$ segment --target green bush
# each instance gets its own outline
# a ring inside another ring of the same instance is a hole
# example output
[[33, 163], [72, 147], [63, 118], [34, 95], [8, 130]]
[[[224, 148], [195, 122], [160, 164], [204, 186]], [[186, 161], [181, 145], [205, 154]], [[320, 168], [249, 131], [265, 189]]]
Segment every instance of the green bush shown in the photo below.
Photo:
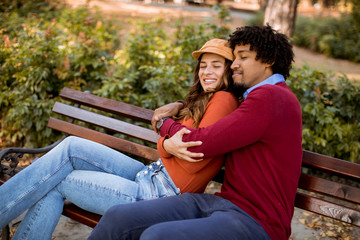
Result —
[[[181, 20], [171, 25], [163, 19], [154, 19], [150, 21], [136, 20], [132, 22], [132, 31], [126, 41], [124, 48], [116, 51], [114, 65], [110, 66], [111, 76], [103, 81], [103, 86], [98, 90], [94, 92], [98, 95], [133, 104], [147, 108], [154, 109], [167, 103], [184, 98], [193, 80], [193, 70], [196, 63], [191, 54], [195, 49], [199, 49], [206, 41], [212, 38], [226, 38], [230, 34], [230, 30], [225, 24], [220, 26], [208, 23], [189, 24], [185, 25]], [[222, 18], [227, 15], [223, 13], [224, 8], [220, 8]], [[227, 21], [222, 20], [223, 24]]]
[[351, 16], [345, 16], [345, 15], [340, 18], [312, 18], [298, 17], [296, 23], [295, 32], [292, 40], [295, 45], [307, 48], [327, 55], [328, 56], [336, 58], [348, 59], [355, 62], [360, 62], [360, 29], [354, 22], [354, 18]]
[[360, 113], [358, 110], [360, 106], [360, 87], [356, 86], [350, 82], [346, 76], [335, 76], [311, 69], [305, 65], [301, 68], [293, 70], [290, 77], [287, 81], [287, 83], [299, 100], [302, 108], [303, 120], [303, 148], [312, 151], [360, 163]]
[[120, 27], [105, 19], [96, 11], [92, 11], [85, 6], [76, 9], [72, 9], [60, 4], [44, 0], [26, 1], [6, 1], [0, 5], [0, 79], [1, 133], [0, 137], [6, 144], [31, 147], [43, 146], [57, 138], [56, 134], [46, 127], [46, 123], [51, 113], [51, 108], [58, 96], [59, 92], [64, 86], [84, 90], [90, 90], [104, 96], [149, 108], [155, 108], [168, 102], [183, 98], [190, 84], [194, 62], [191, 56], [192, 50], [198, 48], [208, 39], [214, 37], [226, 37], [230, 33], [226, 23], [229, 17], [224, 7], [218, 8], [221, 25], [204, 23], [184, 26], [181, 21], [176, 24], [170, 24], [161, 19], [144, 22], [139, 21], [133, 23], [134, 28], [127, 40], [123, 49], [119, 49], [121, 36], [118, 35]]
[[258, 10], [260, 11], [256, 11], [254, 15], [250, 18], [247, 20], [246, 21], [246, 25], [250, 25], [251, 26], [255, 25], [259, 26], [263, 25], [264, 20], [264, 16], [265, 12], [262, 10]]
[[45, 126], [51, 113], [51, 108], [61, 89], [65, 86], [84, 90], [99, 88], [108, 70], [107, 62], [113, 58], [112, 54], [119, 45], [116, 26], [110, 21], [103, 20], [99, 13], [92, 13], [85, 7], [74, 10], [68, 9], [62, 5], [51, 5], [44, 1], [39, 0], [34, 2], [23, 1], [17, 1], [17, 4], [1, 5], [8, 10], [0, 12], [0, 78], [1, 138], [11, 145], [24, 145], [30, 147], [37, 147], [54, 140], [57, 136]]

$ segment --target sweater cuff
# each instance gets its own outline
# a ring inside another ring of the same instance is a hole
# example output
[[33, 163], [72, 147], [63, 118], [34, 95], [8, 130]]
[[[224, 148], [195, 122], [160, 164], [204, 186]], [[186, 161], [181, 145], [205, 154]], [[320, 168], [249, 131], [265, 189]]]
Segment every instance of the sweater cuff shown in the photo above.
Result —
[[167, 136], [163, 137], [160, 138], [157, 143], [157, 149], [161, 156], [162, 157], [166, 158], [170, 158], [172, 155], [165, 151], [164, 147], [163, 146], [164, 141], [169, 138], [168, 134]]
[[174, 120], [169, 118], [169, 119], [164, 120], [163, 124], [160, 129], [160, 136], [164, 137], [165, 136], [169, 134], [169, 129], [170, 131], [171, 125], [175, 122]]

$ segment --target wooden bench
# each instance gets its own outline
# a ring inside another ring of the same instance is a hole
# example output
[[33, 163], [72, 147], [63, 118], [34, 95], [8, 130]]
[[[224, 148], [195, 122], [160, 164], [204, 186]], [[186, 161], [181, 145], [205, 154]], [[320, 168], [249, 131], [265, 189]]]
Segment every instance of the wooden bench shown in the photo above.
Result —
[[[156, 161], [159, 157], [156, 147], [156, 143], [159, 137], [150, 127], [153, 111], [135, 106], [96, 96], [92, 94], [74, 90], [65, 87], [60, 94], [62, 99], [67, 100], [71, 104], [65, 104], [61, 102], [56, 102], [52, 111], [57, 114], [58, 118], [51, 117], [48, 122], [48, 127], [62, 132], [68, 135], [74, 135], [101, 143], [117, 150], [147, 161]], [[303, 172], [300, 179], [298, 192], [296, 198], [295, 206], [302, 209], [358, 226], [360, 226], [360, 164], [357, 164], [304, 150], [303, 161]], [[9, 174], [14, 168], [17, 163], [17, 158], [24, 153], [33, 151], [40, 152], [48, 151], [51, 146], [40, 150], [26, 150], [18, 148], [10, 148], [0, 151], [0, 159], [8, 159], [1, 161], [4, 169], [2, 175], [0, 172], [0, 185], [10, 178]], [[83, 210], [68, 202], [64, 208], [63, 215], [94, 228], [101, 216]], [[213, 181], [222, 182], [225, 171], [221, 171]], [[61, 120], [64, 116], [68, 120]]]

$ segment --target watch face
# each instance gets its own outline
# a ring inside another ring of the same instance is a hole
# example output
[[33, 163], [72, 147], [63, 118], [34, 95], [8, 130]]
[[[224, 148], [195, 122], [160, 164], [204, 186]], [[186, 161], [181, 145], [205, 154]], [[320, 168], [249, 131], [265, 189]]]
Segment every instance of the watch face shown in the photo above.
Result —
[[156, 128], [159, 130], [163, 123], [163, 119], [160, 119], [160, 120], [156, 122]]

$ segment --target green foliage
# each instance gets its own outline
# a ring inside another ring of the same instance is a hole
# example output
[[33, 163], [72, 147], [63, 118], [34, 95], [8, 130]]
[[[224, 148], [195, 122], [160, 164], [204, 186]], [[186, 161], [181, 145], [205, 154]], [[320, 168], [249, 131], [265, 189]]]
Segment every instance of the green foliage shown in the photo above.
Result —
[[352, 11], [351, 13], [352, 21], [355, 25], [358, 30], [360, 31], [360, 0], [351, 0], [352, 4]]
[[360, 106], [360, 88], [352, 84], [346, 76], [340, 76], [336, 77], [311, 69], [305, 65], [300, 69], [293, 70], [290, 77], [287, 81], [287, 83], [299, 100], [302, 108], [303, 120], [303, 148], [312, 151], [360, 163], [360, 113], [358, 110]]
[[130, 103], [147, 108], [154, 109], [167, 103], [181, 99], [184, 99], [193, 80], [193, 70], [196, 63], [191, 54], [195, 49], [199, 49], [206, 41], [212, 38], [226, 38], [230, 33], [229, 27], [223, 26], [218, 26], [214, 24], [207, 23], [191, 24], [186, 25], [180, 20], [171, 26], [163, 19], [155, 19], [151, 21], [136, 20], [132, 22], [132, 31], [126, 41], [125, 47], [116, 53], [114, 65], [110, 67], [111, 76], [108, 79], [104, 80], [101, 88], [94, 93], [117, 100]]
[[50, 116], [52, 107], [61, 89], [65, 86], [81, 89], [93, 89], [99, 87], [107, 72], [107, 61], [112, 58], [111, 53], [118, 47], [119, 43], [115, 28], [110, 21], [104, 21], [97, 12], [93, 14], [85, 8], [79, 8], [75, 10], [68, 9], [61, 5], [53, 6], [44, 1], [37, 0], [33, 2], [19, 1], [14, 5], [2, 5], [2, 7], [12, 11], [0, 12], [0, 85], [1, 89], [0, 98], [1, 118], [1, 139], [7, 139], [8, 143], [31, 147], [39, 146], [56, 138], [50, 129], [46, 128], [46, 123]]
[[258, 10], [260, 11], [256, 11], [254, 15], [249, 19], [246, 21], [246, 25], [255, 26], [253, 25], [258, 26], [264, 25], [263, 24], [264, 20], [264, 16], [265, 12], [262, 10]]
[[331, 57], [338, 58], [348, 59], [355, 62], [360, 62], [360, 32], [359, 23], [357, 23], [354, 17], [345, 15], [340, 18], [312, 18], [298, 17], [296, 24], [295, 33], [293, 37], [293, 43], [298, 46], [305, 47], [325, 54]]

